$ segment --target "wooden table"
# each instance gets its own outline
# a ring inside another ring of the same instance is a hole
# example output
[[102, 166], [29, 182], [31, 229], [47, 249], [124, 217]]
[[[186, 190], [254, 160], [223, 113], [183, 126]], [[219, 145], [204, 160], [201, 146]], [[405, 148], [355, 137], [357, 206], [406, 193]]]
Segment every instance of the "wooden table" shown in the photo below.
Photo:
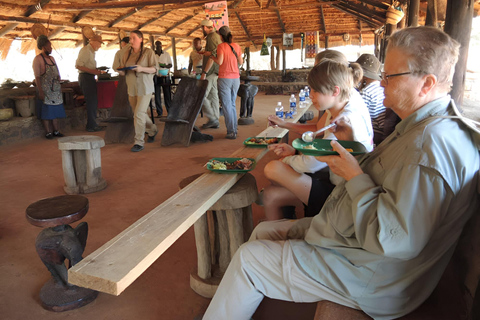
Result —
[[[209, 172], [204, 174], [148, 213], [122, 232], [92, 253], [68, 271], [69, 283], [114, 295], [119, 295], [149, 267], [157, 259], [244, 175], [242, 174], [218, 174]], [[243, 146], [229, 156], [254, 158], [257, 162], [269, 151], [265, 148], [253, 148]], [[283, 138], [289, 131], [285, 129], [269, 127], [257, 136], [263, 136]], [[298, 109], [297, 114], [287, 121], [297, 122], [309, 108]]]

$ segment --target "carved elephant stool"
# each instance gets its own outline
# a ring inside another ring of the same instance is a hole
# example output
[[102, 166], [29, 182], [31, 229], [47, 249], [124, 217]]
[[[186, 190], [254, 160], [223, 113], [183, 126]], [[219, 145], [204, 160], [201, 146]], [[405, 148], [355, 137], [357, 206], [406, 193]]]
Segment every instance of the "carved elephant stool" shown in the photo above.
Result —
[[68, 284], [68, 270], [64, 260], [69, 259], [69, 268], [83, 259], [82, 255], [85, 249], [88, 232], [88, 226], [86, 222], [82, 222], [75, 229], [68, 225], [81, 219], [85, 216], [88, 210], [88, 199], [79, 195], [65, 195], [56, 197], [44, 199], [31, 204], [26, 210], [26, 218], [33, 226], [46, 227], [36, 238], [36, 250], [40, 258], [50, 272], [53, 277], [40, 289], [40, 299], [43, 307], [48, 310], [59, 312], [79, 308], [93, 301], [99, 295], [96, 291]]

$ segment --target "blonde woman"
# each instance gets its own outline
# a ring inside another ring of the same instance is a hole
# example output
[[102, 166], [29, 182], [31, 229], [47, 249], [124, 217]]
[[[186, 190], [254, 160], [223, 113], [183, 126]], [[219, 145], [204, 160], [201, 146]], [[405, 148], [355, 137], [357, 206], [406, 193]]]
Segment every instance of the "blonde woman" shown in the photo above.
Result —
[[154, 51], [148, 48], [144, 48], [143, 43], [143, 35], [141, 31], [135, 30], [130, 33], [130, 40], [131, 48], [124, 55], [123, 62], [123, 66], [127, 68], [125, 72], [128, 91], [129, 101], [134, 113], [135, 139], [134, 145], [131, 149], [132, 152], [138, 152], [144, 150], [144, 145], [145, 131], [148, 135], [148, 143], [154, 142], [158, 130], [156, 126], [148, 116], [147, 111], [154, 88], [153, 76], [157, 71], [156, 60]]

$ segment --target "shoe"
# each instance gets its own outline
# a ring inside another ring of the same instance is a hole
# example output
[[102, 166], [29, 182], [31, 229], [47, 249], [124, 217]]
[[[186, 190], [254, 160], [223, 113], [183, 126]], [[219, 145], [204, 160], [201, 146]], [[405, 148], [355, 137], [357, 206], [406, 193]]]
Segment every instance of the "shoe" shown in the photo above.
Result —
[[63, 134], [58, 131], [54, 131], [53, 134], [54, 137], [64, 137], [64, 134]]
[[144, 148], [145, 147], [137, 144], [135, 144], [131, 149], [132, 152], [138, 152], [143, 150]]
[[213, 129], [219, 128], [219, 124], [218, 119], [217, 121], [213, 121], [213, 122], [210, 121], [202, 125], [202, 129], [214, 128]]
[[46, 133], [45, 138], [50, 140], [54, 138], [52, 133], [51, 132], [47, 132], [49, 133]]
[[89, 132], [96, 132], [104, 130], [107, 127], [103, 126], [97, 126], [93, 128], [86, 128], [86, 131]]
[[158, 129], [153, 136], [148, 136], [147, 141], [147, 143], [153, 143], [155, 140], [156, 135], [158, 134]]
[[226, 139], [230, 139], [232, 140], [236, 139], [237, 136], [236, 133], [228, 133], [225, 137]]

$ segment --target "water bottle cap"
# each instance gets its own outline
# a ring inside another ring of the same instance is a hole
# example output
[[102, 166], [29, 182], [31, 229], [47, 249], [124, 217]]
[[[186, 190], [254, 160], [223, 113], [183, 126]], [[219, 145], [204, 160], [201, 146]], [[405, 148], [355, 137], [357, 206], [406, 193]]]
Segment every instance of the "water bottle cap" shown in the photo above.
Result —
[[304, 92], [303, 88], [302, 90], [301, 88], [300, 92]]
[[282, 106], [280, 105], [283, 103], [279, 102], [277, 104], [278, 106]]
[[295, 98], [295, 94], [293, 94], [292, 93], [291, 98]]

